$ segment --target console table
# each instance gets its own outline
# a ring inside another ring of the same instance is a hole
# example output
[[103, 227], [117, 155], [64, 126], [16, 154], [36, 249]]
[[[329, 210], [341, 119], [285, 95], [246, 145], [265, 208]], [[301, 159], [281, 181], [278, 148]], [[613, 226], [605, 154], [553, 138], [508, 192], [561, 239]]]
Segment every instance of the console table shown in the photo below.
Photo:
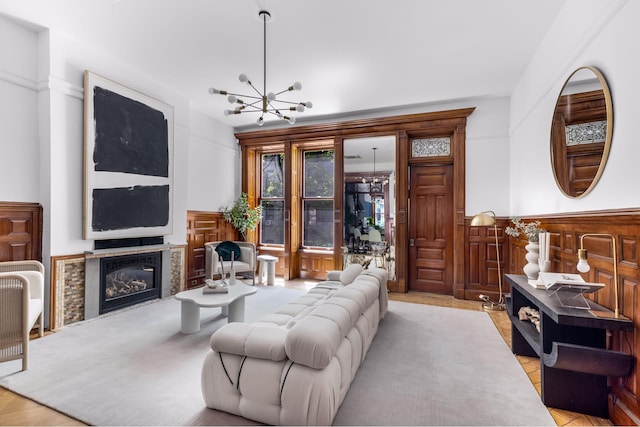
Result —
[[[629, 375], [633, 365], [633, 357], [625, 353], [606, 349], [607, 330], [633, 331], [633, 322], [626, 318], [600, 317], [592, 314], [591, 310], [611, 313], [611, 311], [589, 300], [590, 310], [562, 307], [554, 292], [530, 286], [525, 276], [507, 274], [505, 278], [511, 287], [511, 294], [507, 296], [507, 311], [512, 324], [512, 350], [514, 354], [540, 358], [541, 370], [541, 397], [544, 404], [551, 407], [608, 418], [608, 397], [607, 376], [618, 377]], [[518, 319], [519, 308], [528, 306], [540, 312], [540, 333], [531, 322]]]

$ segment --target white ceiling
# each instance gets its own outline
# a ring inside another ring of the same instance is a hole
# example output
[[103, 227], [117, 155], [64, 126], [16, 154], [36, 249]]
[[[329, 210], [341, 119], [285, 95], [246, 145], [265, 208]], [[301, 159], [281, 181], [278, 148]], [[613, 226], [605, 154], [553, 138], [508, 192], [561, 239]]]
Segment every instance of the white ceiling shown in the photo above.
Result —
[[267, 26], [267, 92], [277, 92], [299, 80], [303, 86], [301, 91], [287, 94], [287, 101], [313, 101], [313, 109], [294, 114], [300, 124], [306, 120], [346, 115], [351, 113], [477, 97], [504, 96], [510, 94], [562, 5], [561, 0], [203, 0], [0, 0], [0, 13], [60, 31], [93, 46], [138, 68], [142, 74], [189, 99], [193, 107], [233, 127], [254, 125], [258, 114], [223, 116], [223, 110], [233, 107], [220, 95], [208, 95], [209, 86], [246, 94], [249, 88], [238, 81], [238, 74], [245, 73], [262, 90], [263, 28], [257, 12], [262, 9], [268, 9], [274, 18]]

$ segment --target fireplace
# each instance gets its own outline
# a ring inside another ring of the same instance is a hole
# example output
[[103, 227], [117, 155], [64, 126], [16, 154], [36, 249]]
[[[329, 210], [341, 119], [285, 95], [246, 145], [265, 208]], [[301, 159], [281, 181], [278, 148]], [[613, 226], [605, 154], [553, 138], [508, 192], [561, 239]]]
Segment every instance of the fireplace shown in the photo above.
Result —
[[100, 259], [100, 289], [99, 314], [105, 313], [161, 297], [162, 279], [162, 252], [150, 252], [109, 257]]

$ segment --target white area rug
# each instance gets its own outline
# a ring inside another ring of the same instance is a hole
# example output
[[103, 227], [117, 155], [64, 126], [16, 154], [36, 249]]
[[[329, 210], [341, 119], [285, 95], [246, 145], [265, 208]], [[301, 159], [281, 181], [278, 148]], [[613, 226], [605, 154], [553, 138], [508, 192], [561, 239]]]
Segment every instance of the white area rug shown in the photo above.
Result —
[[[19, 373], [20, 361], [0, 363], [0, 385], [87, 423], [95, 425], [238, 425], [257, 424], [249, 420], [205, 408], [200, 391], [200, 373], [211, 333], [227, 322], [218, 309], [202, 309], [202, 329], [198, 334], [186, 335], [180, 334], [180, 302], [169, 298], [66, 327], [54, 334], [31, 342], [30, 370]], [[532, 385], [486, 313], [452, 309], [390, 301], [390, 311], [382, 323], [370, 351], [334, 421], [339, 425], [555, 425]], [[258, 287], [258, 293], [246, 299], [246, 320], [253, 321], [305, 292], [275, 287]]]

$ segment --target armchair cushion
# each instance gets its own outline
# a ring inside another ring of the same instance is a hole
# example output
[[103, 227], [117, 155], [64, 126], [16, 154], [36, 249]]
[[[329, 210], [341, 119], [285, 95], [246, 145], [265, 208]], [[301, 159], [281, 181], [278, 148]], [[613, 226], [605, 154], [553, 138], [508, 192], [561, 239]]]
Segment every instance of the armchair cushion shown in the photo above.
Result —
[[218, 254], [224, 261], [231, 261], [232, 255], [234, 260], [239, 260], [241, 256], [241, 251], [239, 246], [235, 242], [229, 241], [224, 241], [216, 246], [215, 250]]

